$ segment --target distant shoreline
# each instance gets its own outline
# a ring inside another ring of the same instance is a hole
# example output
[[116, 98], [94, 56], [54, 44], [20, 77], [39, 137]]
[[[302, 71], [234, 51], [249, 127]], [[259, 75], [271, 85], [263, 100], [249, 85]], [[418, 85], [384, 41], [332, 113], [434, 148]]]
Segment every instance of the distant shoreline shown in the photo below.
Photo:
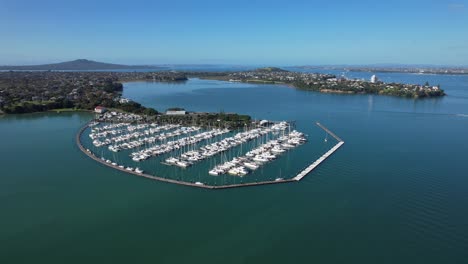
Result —
[[424, 74], [447, 75], [468, 75], [468, 68], [462, 67], [445, 68], [415, 67], [408, 67], [394, 68], [390, 67], [386, 68], [376, 67], [326, 67], [304, 66], [290, 67], [293, 68], [312, 70], [335, 70], [349, 72], [357, 72], [380, 73], [396, 73], [419, 74], [424, 75]]
[[324, 93], [347, 94], [351, 95], [356, 94], [369, 94], [393, 96], [403, 98], [411, 98], [418, 99], [442, 97], [446, 95], [443, 89], [438, 86], [430, 86], [426, 81], [425, 85], [394, 83], [385, 83], [376, 79], [373, 81], [368, 81], [353, 79], [340, 78], [333, 74], [311, 73], [306, 73], [291, 71], [266, 71], [257, 69], [256, 71], [221, 73], [211, 74], [205, 73], [191, 74], [192, 77], [197, 77], [201, 79], [257, 84], [285, 85], [289, 87], [293, 87], [300, 90], [312, 91]]
[[147, 108], [136, 102], [120, 101], [123, 89], [123, 83], [139, 81], [178, 83], [186, 81], [190, 78], [257, 84], [281, 85], [301, 90], [312, 91], [324, 93], [349, 94], [370, 94], [419, 99], [441, 97], [446, 95], [439, 85], [431, 85], [427, 82], [423, 85], [419, 84], [385, 83], [381, 81], [374, 75], [371, 81], [338, 77], [334, 74], [312, 73], [289, 71], [273, 67], [257, 69], [253, 71], [221, 72], [160, 71], [150, 72], [52, 72], [48, 71], [24, 72], [7, 72], [0, 73], [0, 90], [3, 94], [0, 98], [0, 110], [7, 114], [12, 114], [51, 111], [58, 112], [68, 112], [91, 111], [97, 106], [120, 109], [129, 112], [153, 116], [158, 115], [158, 110]]

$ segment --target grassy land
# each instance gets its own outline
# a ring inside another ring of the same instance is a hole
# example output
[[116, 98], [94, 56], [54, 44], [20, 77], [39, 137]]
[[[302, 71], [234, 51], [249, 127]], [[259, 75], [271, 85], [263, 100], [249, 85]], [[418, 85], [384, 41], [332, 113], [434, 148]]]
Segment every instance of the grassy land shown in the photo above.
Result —
[[75, 108], [60, 108], [58, 109], [51, 109], [47, 111], [50, 112], [54, 112], [58, 113], [65, 112], [92, 112], [92, 110], [83, 109]]
[[285, 84], [284, 82], [272, 81], [266, 80], [262, 80], [250, 79], [243, 82], [249, 83], [251, 83], [258, 84], [256, 83], [265, 84]]
[[194, 77], [205, 80], [214, 80], [225, 81], [229, 81], [230, 77], [226, 75], [224, 76], [194, 76]]

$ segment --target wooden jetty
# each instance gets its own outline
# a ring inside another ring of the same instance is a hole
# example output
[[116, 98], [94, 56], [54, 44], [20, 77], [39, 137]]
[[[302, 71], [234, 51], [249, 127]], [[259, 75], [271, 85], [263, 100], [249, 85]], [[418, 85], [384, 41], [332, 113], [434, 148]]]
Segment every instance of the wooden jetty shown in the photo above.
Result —
[[90, 123], [88, 123], [80, 129], [76, 136], [76, 142], [79, 149], [89, 157], [94, 160], [104, 165], [118, 170], [124, 172], [137, 176], [153, 180], [170, 183], [193, 187], [215, 190], [213, 189], [227, 189], [243, 187], [278, 184], [286, 183], [297, 182], [307, 175], [327, 158], [331, 155], [340, 147], [345, 143], [342, 140], [324, 126], [317, 122], [316, 124], [332, 136], [339, 141], [335, 146], [313, 163], [309, 166], [303, 170], [294, 178], [286, 179], [279, 178], [275, 180], [271, 181], [267, 181], [257, 182], [215, 186], [213, 185], [205, 185], [199, 182], [190, 182], [175, 180], [148, 174], [144, 173], [140, 173], [124, 169], [106, 162], [101, 159], [97, 157], [91, 152], [84, 147], [81, 141], [81, 137], [84, 132], [88, 127]]

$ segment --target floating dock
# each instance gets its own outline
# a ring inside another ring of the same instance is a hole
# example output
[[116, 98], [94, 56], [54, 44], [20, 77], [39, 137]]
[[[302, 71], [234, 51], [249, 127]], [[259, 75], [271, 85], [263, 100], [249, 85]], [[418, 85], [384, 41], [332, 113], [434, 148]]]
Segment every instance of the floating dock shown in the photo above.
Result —
[[76, 136], [76, 142], [79, 149], [89, 157], [94, 160], [106, 166], [137, 176], [159, 181], [182, 185], [207, 189], [226, 189], [242, 187], [256, 186], [265, 185], [286, 183], [295, 182], [299, 181], [314, 170], [318, 166], [330, 156], [344, 144], [342, 140], [332, 132], [318, 122], [316, 124], [325, 131], [337, 140], [338, 142], [336, 145], [314, 162], [303, 170], [296, 176], [294, 178], [284, 179], [279, 178], [275, 180], [271, 181], [267, 181], [247, 183], [214, 186], [212, 185], [205, 185], [199, 182], [189, 182], [176, 180], [147, 174], [143, 173], [138, 173], [134, 171], [130, 171], [123, 168], [118, 167], [104, 161], [97, 157], [92, 153], [87, 150], [81, 143], [81, 137], [83, 133], [88, 127], [90, 123], [88, 123], [80, 129]]

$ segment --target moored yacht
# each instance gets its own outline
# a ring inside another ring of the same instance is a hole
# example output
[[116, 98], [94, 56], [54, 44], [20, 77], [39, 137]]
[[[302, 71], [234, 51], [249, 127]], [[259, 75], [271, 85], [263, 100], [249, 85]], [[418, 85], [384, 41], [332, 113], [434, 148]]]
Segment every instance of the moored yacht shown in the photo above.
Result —
[[244, 162], [243, 165], [248, 168], [252, 170], [255, 170], [259, 168], [260, 167], [256, 164], [251, 162]]
[[178, 161], [174, 163], [176, 164], [175, 165], [180, 167], [185, 168], [189, 167], [191, 165], [187, 162], [183, 161]]
[[169, 164], [174, 164], [178, 161], [180, 161], [176, 158], [172, 157], [168, 158], [164, 161]]

